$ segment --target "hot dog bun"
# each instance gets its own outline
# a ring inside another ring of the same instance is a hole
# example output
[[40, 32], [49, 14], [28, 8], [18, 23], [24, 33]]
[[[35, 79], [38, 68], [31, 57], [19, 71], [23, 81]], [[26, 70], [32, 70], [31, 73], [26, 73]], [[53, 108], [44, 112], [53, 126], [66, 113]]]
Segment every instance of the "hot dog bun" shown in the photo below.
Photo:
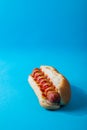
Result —
[[[28, 80], [29, 84], [30, 84], [32, 89], [33, 89], [35, 93], [38, 98], [39, 102], [41, 106], [47, 109], [53, 109], [51, 110], [59, 109], [61, 105], [64, 105], [68, 103], [70, 99], [71, 94], [70, 85], [67, 79], [61, 74], [53, 67], [49, 66], [40, 66], [40, 71], [44, 73], [50, 80], [52, 83], [54, 87], [55, 85], [55, 91], [54, 89], [53, 91], [53, 87], [50, 87], [52, 90], [47, 91], [48, 90], [44, 90], [48, 92], [47, 93], [48, 96], [44, 97], [42, 94], [41, 88], [35, 80], [33, 76], [31, 75], [33, 74], [29, 75]], [[52, 100], [50, 99], [54, 99], [57, 98], [61, 101], [59, 103], [58, 99], [56, 102], [56, 100]], [[56, 97], [55, 95], [54, 92], [55, 94], [57, 91], [58, 95], [56, 93]], [[40, 75], [40, 76], [42, 75], [38, 72]], [[45, 88], [48, 89], [50, 88]]]

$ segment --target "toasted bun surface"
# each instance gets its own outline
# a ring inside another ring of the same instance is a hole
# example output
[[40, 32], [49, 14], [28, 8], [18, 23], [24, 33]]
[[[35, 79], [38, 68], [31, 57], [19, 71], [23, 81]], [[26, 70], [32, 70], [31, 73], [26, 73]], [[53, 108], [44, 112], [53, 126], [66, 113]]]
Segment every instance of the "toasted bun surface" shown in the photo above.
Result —
[[68, 80], [53, 67], [49, 66], [41, 66], [40, 68], [42, 72], [44, 72], [50, 79], [55, 86], [57, 90], [60, 95], [61, 98], [60, 103], [54, 103], [50, 102], [45, 98], [42, 96], [42, 93], [39, 87], [38, 86], [38, 85], [34, 79], [33, 79], [32, 75], [29, 75], [28, 79], [28, 83], [29, 82], [31, 86], [38, 98], [39, 102], [41, 106], [47, 109], [52, 109], [52, 110], [60, 108], [61, 105], [64, 105], [68, 103], [70, 99], [71, 93], [70, 86]]

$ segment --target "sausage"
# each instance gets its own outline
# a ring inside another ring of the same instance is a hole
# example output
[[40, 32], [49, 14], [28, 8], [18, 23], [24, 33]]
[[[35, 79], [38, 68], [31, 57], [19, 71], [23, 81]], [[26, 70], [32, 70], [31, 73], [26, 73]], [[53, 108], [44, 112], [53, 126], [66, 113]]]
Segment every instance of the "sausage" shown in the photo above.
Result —
[[60, 94], [59, 96], [58, 92], [50, 91], [47, 93], [47, 98], [50, 102], [55, 103], [60, 103]]
[[40, 69], [36, 68], [36, 70], [35, 68], [32, 74], [32, 76], [38, 85], [38, 88], [39, 86], [42, 93], [43, 96], [44, 94], [44, 96], [49, 102], [54, 103], [59, 103], [60, 101], [60, 96], [58, 92], [57, 93], [55, 87], [52, 82], [53, 81], [49, 81], [51, 80], [47, 78], [47, 77]]

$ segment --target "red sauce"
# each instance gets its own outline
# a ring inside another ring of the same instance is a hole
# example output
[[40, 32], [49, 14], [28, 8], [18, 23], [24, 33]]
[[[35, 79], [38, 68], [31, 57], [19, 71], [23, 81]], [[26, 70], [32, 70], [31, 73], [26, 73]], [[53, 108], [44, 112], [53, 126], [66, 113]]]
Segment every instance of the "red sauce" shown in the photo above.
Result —
[[42, 70], [37, 68], [35, 69], [34, 70], [32, 74], [32, 76], [40, 88], [41, 92], [42, 92], [42, 96], [46, 98], [51, 102], [58, 102], [59, 104], [60, 100], [60, 96], [56, 90], [56, 88], [47, 76], [48, 75], [46, 75], [41, 71]]

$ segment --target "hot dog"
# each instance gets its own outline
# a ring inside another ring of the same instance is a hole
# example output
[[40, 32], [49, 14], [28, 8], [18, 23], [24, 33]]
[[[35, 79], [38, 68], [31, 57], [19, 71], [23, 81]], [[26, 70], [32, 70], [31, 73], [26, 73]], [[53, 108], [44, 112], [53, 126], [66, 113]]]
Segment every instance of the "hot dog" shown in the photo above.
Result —
[[67, 79], [61, 74], [53, 67], [49, 66], [42, 66], [39, 68], [35, 68], [32, 73], [32, 74], [29, 75], [28, 80], [28, 81], [38, 98], [39, 102], [41, 106], [47, 109], [57, 109], [61, 107], [61, 105], [64, 105], [68, 103], [70, 99], [71, 95], [70, 85]]

